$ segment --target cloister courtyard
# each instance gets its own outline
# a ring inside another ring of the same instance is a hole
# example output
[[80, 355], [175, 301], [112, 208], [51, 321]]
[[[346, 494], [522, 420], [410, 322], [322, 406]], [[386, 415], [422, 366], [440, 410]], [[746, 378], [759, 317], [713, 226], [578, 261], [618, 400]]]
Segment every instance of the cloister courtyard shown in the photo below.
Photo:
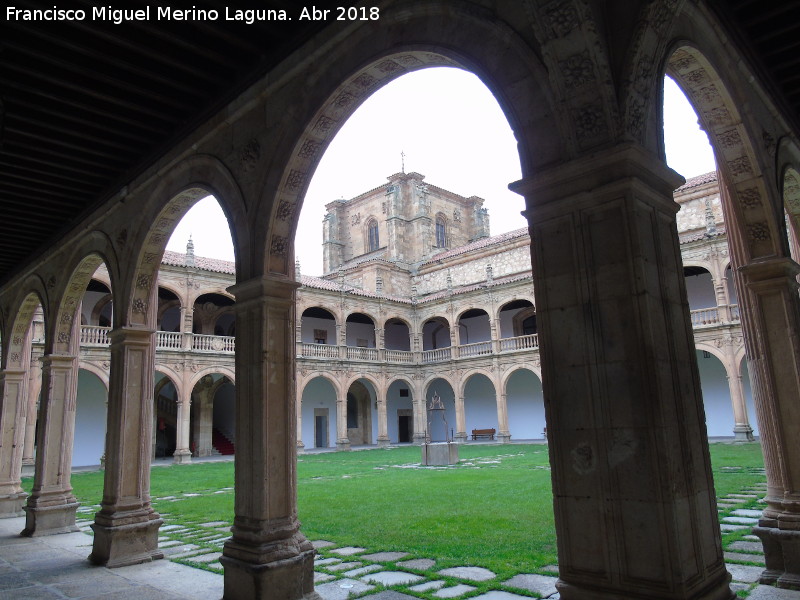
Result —
[[[511, 600], [515, 597], [556, 597], [555, 581], [558, 571], [549, 458], [547, 444], [468, 444], [460, 445], [460, 463], [449, 467], [421, 467], [419, 446], [404, 446], [348, 452], [318, 452], [299, 455], [297, 466], [299, 515], [303, 532], [317, 549], [314, 578], [317, 590], [325, 600], [393, 593], [385, 598], [466, 598], [487, 596], [486, 600]], [[91, 547], [91, 523], [102, 495], [103, 471], [76, 472], [71, 479], [80, 505], [78, 523], [83, 533], [30, 539], [38, 556], [52, 543], [65, 548], [68, 537], [75, 540], [67, 558], [36, 561], [39, 566], [22, 578], [19, 573], [30, 567], [31, 554], [17, 542], [0, 547], [0, 598], [153, 598], [220, 597], [222, 588], [220, 557], [223, 543], [229, 538], [234, 498], [233, 462], [227, 457], [218, 457], [185, 466], [156, 461], [152, 470], [152, 503], [166, 521], [160, 530], [159, 548], [170, 562], [204, 571], [188, 578], [185, 588], [157, 591], [160, 572], [167, 581], [174, 579], [167, 564], [147, 578], [142, 566], [108, 569], [76, 570], [62, 567], [85, 559]], [[749, 533], [761, 512], [766, 483], [760, 443], [710, 443], [714, 481], [726, 564], [733, 577], [732, 588], [743, 598], [795, 598], [799, 593], [755, 584], [765, 562], [759, 541]], [[17, 536], [10, 518], [0, 535], [10, 539]], [[53, 565], [61, 565], [59, 577], [53, 574]], [[91, 584], [102, 573], [102, 586]], [[33, 480], [25, 479], [22, 486], [29, 489]]]

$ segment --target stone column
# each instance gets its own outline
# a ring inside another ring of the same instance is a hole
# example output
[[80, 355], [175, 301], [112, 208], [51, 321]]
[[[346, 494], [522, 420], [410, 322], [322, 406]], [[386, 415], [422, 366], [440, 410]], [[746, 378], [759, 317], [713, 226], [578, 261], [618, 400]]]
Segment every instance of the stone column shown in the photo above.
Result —
[[[1, 403], [0, 408], [0, 446], [0, 518], [22, 516], [24, 503], [27, 495], [20, 486], [27, 406], [27, 395], [28, 371], [22, 367], [15, 369], [6, 369], [0, 372], [0, 399]], [[30, 353], [29, 341], [22, 347]]]
[[314, 549], [299, 530], [297, 514], [294, 334], [292, 330], [294, 318], [294, 291], [299, 284], [289, 279], [275, 276], [241, 283], [229, 288], [236, 298], [236, 432], [235, 477], [235, 515], [231, 539], [226, 542], [220, 560], [224, 567], [224, 599], [229, 600], [263, 600], [274, 598], [283, 600], [318, 599], [313, 583]]
[[497, 434], [497, 440], [502, 443], [509, 443], [511, 440], [511, 435], [509, 430], [507, 404], [507, 395], [504, 393], [497, 394], [496, 392], [498, 423], [499, 430]]
[[464, 397], [463, 393], [456, 393], [455, 398], [456, 432], [454, 436], [454, 441], [458, 443], [463, 443], [467, 441], [468, 437], [466, 431], [466, 425], [465, 412]]
[[348, 435], [347, 418], [347, 390], [342, 388], [339, 392], [339, 396], [337, 399], [337, 410], [336, 414], [337, 420], [337, 437], [336, 446], [338, 451], [346, 451], [351, 449], [350, 442]]
[[753, 430], [749, 423], [743, 387], [742, 378], [738, 373], [731, 373], [726, 369], [726, 375], [728, 382], [735, 423], [734, 430], [734, 436], [736, 440], [743, 441], [754, 441]]
[[177, 464], [186, 464], [191, 463], [192, 455], [190, 447], [191, 415], [191, 391], [185, 383], [181, 388], [181, 395], [178, 399], [177, 406], [176, 427], [176, 449], [173, 455], [173, 462]]
[[723, 557], [696, 359], [675, 218], [677, 208], [671, 193], [683, 180], [649, 152], [631, 143], [622, 145], [544, 170], [512, 187], [525, 196], [532, 243], [533, 271], [552, 474], [560, 578], [557, 587], [563, 600], [654, 599], [733, 600]]
[[427, 420], [426, 399], [424, 393], [424, 388], [421, 384], [414, 385], [412, 408], [413, 410], [413, 417], [414, 429], [412, 439], [412, 444], [420, 445], [426, 442], [427, 436]]
[[39, 401], [39, 395], [41, 387], [42, 373], [41, 357], [32, 356], [31, 363], [29, 369], [29, 376], [27, 390], [28, 399], [25, 426], [25, 437], [22, 462], [23, 470], [30, 469], [26, 472], [26, 476], [34, 474], [35, 456], [37, 412]]
[[301, 388], [298, 387], [296, 391], [295, 403], [297, 424], [296, 429], [296, 437], [297, 441], [296, 443], [298, 454], [303, 453], [305, 446], [302, 440], [302, 393]]
[[193, 424], [197, 457], [203, 457], [210, 456], [213, 452], [212, 438], [213, 430], [213, 397], [211, 396], [213, 383], [211, 376], [206, 376], [194, 386], [197, 390], [194, 401], [195, 411], [195, 418]]
[[385, 447], [389, 445], [390, 441], [388, 434], [388, 424], [387, 409], [386, 390], [376, 390], [376, 392], [379, 396], [377, 400], [378, 433], [377, 440], [377, 445], [380, 447]]
[[44, 357], [42, 363], [42, 391], [37, 428], [38, 444], [33, 488], [26, 505], [26, 525], [21, 536], [37, 536], [78, 531], [75, 514], [79, 504], [73, 494], [70, 481], [77, 396], [77, 383], [78, 369], [76, 356], [53, 354]]
[[151, 506], [149, 494], [153, 428], [154, 358], [154, 330], [138, 327], [121, 327], [110, 331], [110, 371], [107, 424], [104, 490], [101, 509], [95, 516], [93, 550], [89, 558], [92, 562], [109, 567], [116, 567], [145, 562], [164, 557], [157, 547], [158, 530], [163, 521]]

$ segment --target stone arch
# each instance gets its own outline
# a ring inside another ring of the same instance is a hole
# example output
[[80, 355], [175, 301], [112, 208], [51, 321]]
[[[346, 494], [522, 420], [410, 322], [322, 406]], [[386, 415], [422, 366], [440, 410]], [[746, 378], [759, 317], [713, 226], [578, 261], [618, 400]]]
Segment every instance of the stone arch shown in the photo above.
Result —
[[[784, 254], [784, 250], [778, 225], [770, 207], [772, 203], [770, 191], [774, 192], [765, 171], [763, 152], [755, 143], [751, 131], [759, 126], [746, 121], [738, 109], [748, 99], [736, 96], [725, 81], [733, 79], [717, 68], [721, 62], [714, 63], [707, 57], [712, 55], [693, 42], [677, 41], [672, 44], [665, 62], [666, 72], [676, 81], [691, 103], [708, 135], [730, 196], [723, 194], [721, 199], [726, 206], [726, 221], [729, 228], [737, 227], [742, 233], [743, 247], [748, 262], [753, 258]], [[764, 136], [770, 135], [764, 130]]]
[[107, 393], [109, 388], [109, 383], [108, 370], [88, 361], [80, 360], [78, 364], [79, 369], [82, 369], [95, 375], [103, 384]]
[[109, 293], [97, 302], [92, 310], [91, 316], [90, 320], [94, 323], [100, 323], [100, 317], [103, 311], [108, 304], [113, 302], [113, 293]]
[[234, 369], [219, 365], [215, 365], [201, 369], [190, 378], [189, 385], [189, 389], [193, 389], [204, 376], [209, 375], [218, 374], [228, 378], [235, 386], [236, 378]]
[[237, 259], [248, 260], [246, 253], [239, 250], [248, 243], [247, 230], [244, 224], [245, 210], [239, 186], [226, 166], [212, 156], [196, 155], [186, 159], [160, 177], [158, 185], [142, 208], [142, 222], [146, 224], [134, 239], [128, 241], [133, 249], [130, 270], [124, 281], [125, 287], [121, 294], [117, 294], [119, 307], [115, 314], [122, 323], [154, 327], [156, 307], [150, 305], [157, 286], [157, 273], [169, 236], [177, 223], [199, 199], [213, 194], [227, 218]]
[[182, 396], [183, 391], [182, 382], [182, 378], [174, 371], [159, 364], [155, 371], [163, 376], [160, 381], [157, 382], [154, 387], [154, 397], [158, 398], [158, 393], [166, 384], [171, 383], [176, 390], [178, 401]]
[[373, 215], [369, 215], [365, 221], [363, 233], [365, 243], [364, 254], [378, 250], [380, 247], [380, 227], [378, 219]]
[[346, 390], [350, 388], [357, 380], [363, 379], [370, 382], [375, 390], [376, 394], [379, 394], [383, 387], [380, 383], [377, 378], [372, 375], [368, 373], [360, 373], [350, 377], [345, 381], [345, 385], [342, 387]]
[[3, 369], [19, 369], [23, 368], [27, 360], [23, 353], [26, 338], [36, 307], [41, 305], [44, 315], [46, 328], [50, 322], [48, 308], [46, 301], [47, 296], [45, 283], [37, 276], [33, 275], [27, 278], [25, 284], [21, 287], [23, 291], [16, 298], [12, 304], [7, 323], [8, 330], [2, 338], [3, 351], [1, 356]]
[[726, 366], [728, 358], [717, 348], [713, 344], [700, 341], [695, 344], [697, 350], [703, 351], [707, 352], [717, 358]]
[[[252, 235], [263, 247], [265, 271], [289, 277], [294, 266], [292, 246], [300, 206], [312, 173], [325, 149], [341, 126], [370, 94], [403, 74], [427, 67], [444, 66], [463, 68], [475, 73], [491, 90], [504, 112], [518, 141], [524, 174], [528, 166], [552, 163], [565, 156], [564, 147], [569, 131], [565, 124], [563, 131], [552, 125], [557, 104], [551, 96], [548, 78], [544, 67], [529, 45], [493, 15], [492, 11], [475, 6], [466, 7], [457, 2], [441, 1], [426, 7], [424, 14], [416, 11], [395, 11], [381, 16], [381, 26], [393, 29], [393, 36], [375, 36], [367, 26], [354, 29], [348, 40], [322, 59], [304, 81], [304, 89], [318, 92], [294, 104], [295, 114], [284, 120], [287, 127], [296, 127], [282, 136], [286, 144], [280, 169], [264, 169], [265, 177], [261, 185], [264, 194], [259, 205], [258, 223], [268, 223], [267, 235]], [[414, 39], [414, 45], [395, 41]]]
[[501, 374], [500, 381], [500, 389], [505, 393], [507, 389], [508, 382], [511, 376], [516, 372], [522, 370], [526, 370], [532, 372], [541, 382], [542, 375], [540, 366], [535, 364], [529, 365], [523, 365], [517, 364], [510, 367]]
[[329, 382], [337, 393], [337, 397], [341, 397], [342, 388], [334, 374], [323, 371], [313, 371], [303, 378], [302, 386], [299, 393], [301, 398], [308, 384], [313, 380], [317, 378], [322, 378]]

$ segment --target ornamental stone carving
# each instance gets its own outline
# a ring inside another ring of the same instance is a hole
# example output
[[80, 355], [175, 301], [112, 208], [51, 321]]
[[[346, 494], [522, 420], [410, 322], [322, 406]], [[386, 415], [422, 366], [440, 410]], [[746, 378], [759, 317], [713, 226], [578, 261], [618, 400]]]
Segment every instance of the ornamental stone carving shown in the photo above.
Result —
[[246, 143], [241, 149], [239, 157], [241, 167], [244, 172], [248, 172], [255, 169], [261, 156], [261, 146], [257, 139], [253, 138]]

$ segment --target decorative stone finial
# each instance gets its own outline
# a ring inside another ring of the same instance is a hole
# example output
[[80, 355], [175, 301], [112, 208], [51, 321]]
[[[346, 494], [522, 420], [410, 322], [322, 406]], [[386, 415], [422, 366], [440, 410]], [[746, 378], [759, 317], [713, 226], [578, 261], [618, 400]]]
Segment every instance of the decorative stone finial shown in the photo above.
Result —
[[295, 264], [295, 277], [296, 281], [301, 281], [301, 265], [299, 259], [296, 259]]
[[194, 246], [192, 238], [191, 233], [186, 247], [185, 265], [191, 267], [195, 266], [195, 261]]

